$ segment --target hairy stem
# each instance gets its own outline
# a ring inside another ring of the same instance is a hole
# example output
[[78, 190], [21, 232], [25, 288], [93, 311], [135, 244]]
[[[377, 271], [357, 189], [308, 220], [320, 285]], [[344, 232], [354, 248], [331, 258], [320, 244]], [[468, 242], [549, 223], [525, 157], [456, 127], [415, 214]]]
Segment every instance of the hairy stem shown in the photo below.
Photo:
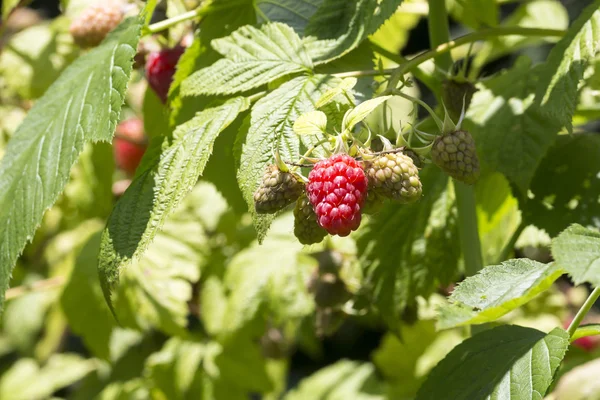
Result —
[[394, 69], [374, 70], [351, 71], [348, 72], [336, 73], [332, 75], [340, 78], [355, 77], [363, 77], [378, 76], [391, 75], [395, 71], [395, 67]]
[[586, 315], [600, 296], [600, 287], [598, 287], [593, 290], [575, 316], [568, 328], [567, 331], [570, 337], [572, 337]]
[[[482, 269], [483, 265], [480, 241], [477, 222], [475, 194], [473, 188], [460, 182], [454, 181], [458, 214], [460, 244], [465, 264], [466, 276], [472, 276]], [[435, 49], [430, 54], [435, 58], [436, 67], [445, 71], [449, 71], [452, 65], [452, 57], [448, 51], [451, 47], [449, 38], [448, 17], [444, 0], [429, 0], [430, 11], [428, 24], [431, 48]], [[421, 61], [432, 57], [421, 55], [416, 57], [403, 66], [406, 71], [410, 70], [411, 64], [418, 65]], [[399, 75], [403, 75], [402, 68]]]

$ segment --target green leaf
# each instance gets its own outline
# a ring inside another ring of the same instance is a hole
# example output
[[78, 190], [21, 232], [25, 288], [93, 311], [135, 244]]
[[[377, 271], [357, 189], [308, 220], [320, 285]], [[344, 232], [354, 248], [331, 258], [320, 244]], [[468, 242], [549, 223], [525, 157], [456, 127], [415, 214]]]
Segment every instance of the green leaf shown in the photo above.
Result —
[[99, 269], [101, 280], [106, 298], [110, 303], [110, 296], [118, 282], [120, 273], [136, 258], [141, 256], [161, 227], [169, 213], [175, 209], [192, 189], [202, 173], [211, 154], [213, 144], [219, 133], [235, 120], [238, 114], [248, 107], [249, 103], [246, 99], [238, 97], [230, 100], [220, 106], [204, 110], [191, 120], [177, 127], [172, 138], [155, 138], [144, 157], [134, 180], [116, 206], [108, 221], [103, 237], [99, 261]]
[[302, 380], [297, 388], [289, 392], [284, 398], [284, 400], [295, 400], [314, 399], [329, 400], [342, 399], [365, 400], [382, 400], [385, 398], [384, 394], [383, 383], [376, 378], [374, 366], [369, 363], [360, 363], [355, 361], [345, 360], [341, 360], [316, 372], [312, 375]]
[[528, 259], [515, 259], [504, 262], [500, 265], [487, 266], [476, 275], [469, 277], [460, 283], [449, 298], [450, 304], [441, 307], [438, 323], [439, 329], [472, 324], [479, 324], [493, 321], [524, 304], [540, 293], [548, 289], [564, 272], [555, 264], [544, 264]]
[[[96, 233], [87, 242], [77, 257], [73, 270], [60, 298], [62, 309], [68, 321], [70, 329], [76, 334], [80, 336], [85, 344], [95, 356], [104, 359], [109, 359], [110, 354], [109, 341], [115, 323], [114, 319], [105, 301], [98, 276], [96, 264], [100, 243], [102, 225], [98, 225]], [[80, 306], [85, 303], [85, 307]]]
[[40, 223], [45, 210], [54, 203], [68, 178], [70, 169], [86, 141], [109, 141], [115, 129], [131, 69], [132, 59], [136, 49], [140, 31], [140, 21], [135, 17], [125, 21], [98, 47], [83, 56], [68, 68], [41, 99], [37, 101], [7, 146], [6, 154], [0, 165], [0, 291], [0, 306], [9, 283], [11, 271], [19, 254]]
[[498, 24], [499, 8], [495, 0], [451, 0], [449, 7], [449, 11], [454, 19], [470, 27], [475, 29], [483, 27], [492, 27]]
[[403, 0], [359, 0], [355, 1], [339, 0], [325, 0], [312, 17], [305, 30], [305, 35], [310, 37], [305, 41], [312, 59], [317, 64], [322, 64], [343, 56], [359, 46], [362, 41], [377, 31], [382, 24], [395, 13]]
[[212, 45], [216, 51], [226, 56], [209, 67], [197, 71], [184, 81], [182, 85], [182, 92], [183, 96], [233, 94], [248, 91], [290, 74], [312, 70], [312, 62], [301, 40], [292, 28], [280, 23], [271, 23], [263, 26], [260, 30], [251, 26], [244, 26], [225, 38], [213, 40]]
[[569, 274], [576, 285], [586, 282], [590, 283], [596, 287], [600, 286], [600, 231], [593, 229], [589, 229], [577, 224], [573, 224], [552, 241], [552, 254], [557, 263]]
[[321, 138], [306, 135], [300, 138], [292, 131], [293, 123], [301, 115], [315, 109], [315, 104], [322, 94], [339, 83], [341, 79], [320, 74], [308, 77], [299, 77], [287, 82], [264, 97], [255, 104], [252, 109], [249, 130], [241, 129], [238, 138], [239, 158], [238, 181], [244, 197], [252, 213], [260, 240], [264, 237], [273, 218], [272, 216], [259, 216], [254, 213], [254, 204], [253, 195], [263, 175], [266, 165], [273, 162], [273, 151], [278, 151], [283, 160], [295, 160], [300, 153], [301, 143], [308, 147]]
[[318, 8], [323, 2], [323, 0], [255, 0], [254, 2], [257, 12], [258, 22], [259, 24], [272, 21], [277, 21], [286, 24], [294, 29], [298, 34], [302, 36], [305, 28], [311, 16], [316, 12]]
[[205, 349], [204, 344], [181, 340], [177, 338], [170, 338], [159, 352], [153, 354], [146, 360], [145, 375], [149, 379], [152, 398], [162, 398], [171, 400], [188, 399], [202, 399], [202, 378], [203, 372], [202, 365]]
[[600, 335], [600, 324], [587, 324], [585, 325], [581, 325], [578, 327], [573, 335], [570, 340], [572, 342], [583, 337], [593, 336], [598, 335]]
[[327, 125], [327, 117], [324, 112], [318, 111], [312, 111], [302, 115], [294, 122], [293, 129], [296, 134], [301, 135], [317, 135], [326, 133]]
[[416, 397], [417, 400], [432, 400], [451, 398], [456, 400], [489, 399], [509, 399], [514, 400], [543, 398], [569, 346], [569, 336], [566, 331], [557, 328], [547, 334], [538, 330], [512, 325], [494, 328], [475, 335], [454, 348], [432, 371]]
[[[502, 22], [501, 26], [506, 27], [519, 27], [550, 29], [567, 29], [569, 24], [569, 16], [565, 7], [557, 0], [539, 0], [523, 3], [508, 17]], [[478, 68], [507, 54], [512, 53], [521, 48], [547, 42], [555, 42], [559, 39], [555, 37], [532, 37], [511, 35], [491, 38], [484, 43], [474, 58], [474, 63]]]
[[402, 7], [393, 14], [391, 18], [384, 23], [376, 32], [369, 37], [369, 40], [375, 43], [381, 47], [395, 54], [399, 54], [408, 41], [410, 32], [417, 24], [421, 17], [416, 14], [403, 12]]
[[520, 190], [522, 197], [526, 194], [536, 169], [548, 149], [556, 139], [557, 134], [561, 128], [561, 124], [541, 109], [534, 101], [533, 92], [538, 85], [539, 68], [530, 68], [530, 61], [522, 56], [511, 70], [487, 81], [482, 89], [475, 94], [468, 113], [469, 127], [475, 138], [480, 158], [495, 171], [503, 173]]
[[342, 132], [347, 131], [351, 131], [357, 124], [361, 122], [372, 112], [381, 104], [393, 96], [381, 96], [370, 100], [365, 101], [356, 107], [348, 111], [345, 116], [342, 123]]
[[406, 306], [414, 304], [416, 296], [428, 296], [441, 284], [446, 284], [452, 281], [458, 268], [459, 251], [457, 226], [453, 195], [446, 190], [448, 178], [436, 168], [429, 167], [422, 170], [420, 174], [423, 185], [427, 190], [419, 202], [409, 205], [388, 204], [363, 224], [358, 232], [357, 241], [358, 255], [364, 270], [364, 287], [369, 288], [373, 304], [391, 329], [399, 330], [399, 316]]
[[521, 201], [520, 207], [525, 221], [545, 230], [552, 238], [573, 223], [600, 228], [600, 204], [597, 200], [600, 196], [600, 181], [598, 177], [600, 173], [600, 134], [578, 134], [576, 135], [560, 135], [555, 144], [551, 147], [538, 168], [531, 184], [531, 195]]
[[572, 119], [576, 106], [578, 98], [579, 83], [584, 77], [584, 72], [600, 49], [600, 0], [596, 0], [593, 4], [586, 8], [569, 29], [566, 35], [551, 51], [546, 62], [540, 72], [540, 79], [536, 93], [536, 99], [553, 118], [557, 118], [563, 126], [567, 127], [572, 132]]
[[97, 365], [92, 359], [85, 359], [75, 354], [54, 354], [41, 368], [35, 360], [27, 358], [21, 358], [8, 370], [0, 377], [0, 397], [4, 400], [39, 400], [46, 399], [59, 389], [71, 385], [96, 369]]
[[4, 0], [2, 4], [2, 8], [1, 12], [2, 16], [2, 25], [5, 25], [4, 24], [14, 9], [19, 5], [20, 1], [21, 0]]

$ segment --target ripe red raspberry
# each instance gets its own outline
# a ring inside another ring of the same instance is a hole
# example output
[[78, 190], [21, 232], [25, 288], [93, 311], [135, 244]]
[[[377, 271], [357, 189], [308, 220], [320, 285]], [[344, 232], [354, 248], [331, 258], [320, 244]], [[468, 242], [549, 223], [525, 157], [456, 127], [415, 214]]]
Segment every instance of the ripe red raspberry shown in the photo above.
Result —
[[113, 1], [108, 1], [101, 4], [96, 4], [89, 7], [82, 12], [72, 23], [70, 27], [70, 32], [76, 44], [84, 48], [98, 46], [107, 35], [111, 31], [121, 22], [123, 15], [120, 5]]
[[134, 118], [121, 122], [117, 127], [116, 132], [118, 136], [114, 139], [113, 144], [115, 161], [117, 166], [131, 176], [134, 174], [139, 164], [146, 149], [146, 146], [138, 144], [138, 142], [143, 143], [146, 139], [144, 132], [143, 123], [139, 118]]
[[318, 223], [331, 234], [346, 236], [352, 231], [357, 229], [361, 221], [361, 209], [367, 193], [367, 179], [361, 165], [351, 157], [345, 154], [336, 154], [326, 160], [319, 161], [310, 173], [307, 188], [307, 193], [318, 219]]
[[146, 76], [149, 84], [163, 102], [166, 103], [170, 86], [172, 82], [178, 60], [184, 51], [183, 47], [179, 46], [174, 48], [161, 50], [160, 52], [153, 52], [148, 55], [146, 67]]

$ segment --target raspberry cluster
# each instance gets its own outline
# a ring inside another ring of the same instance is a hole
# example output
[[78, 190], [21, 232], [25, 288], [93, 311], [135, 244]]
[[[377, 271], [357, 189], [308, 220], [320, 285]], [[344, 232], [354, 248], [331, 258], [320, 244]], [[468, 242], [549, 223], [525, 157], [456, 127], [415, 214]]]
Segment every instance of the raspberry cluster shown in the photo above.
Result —
[[84, 48], [98, 46], [107, 35], [111, 31], [121, 22], [123, 15], [120, 5], [112, 1], [108, 1], [100, 4], [93, 5], [84, 10], [72, 23], [70, 27], [70, 31], [75, 43], [79, 46]]
[[308, 179], [307, 191], [309, 199], [314, 208], [319, 225], [325, 229], [328, 233], [341, 236], [347, 236], [352, 231], [357, 229], [361, 221], [361, 208], [366, 197], [368, 182], [362, 166], [353, 158], [346, 154], [336, 154], [325, 160], [319, 161], [310, 172]]
[[170, 49], [165, 49], [158, 52], [153, 52], [148, 55], [146, 67], [146, 75], [149, 85], [157, 94], [163, 103], [166, 103], [170, 86], [172, 82], [178, 60], [184, 52], [184, 48], [180, 46]]

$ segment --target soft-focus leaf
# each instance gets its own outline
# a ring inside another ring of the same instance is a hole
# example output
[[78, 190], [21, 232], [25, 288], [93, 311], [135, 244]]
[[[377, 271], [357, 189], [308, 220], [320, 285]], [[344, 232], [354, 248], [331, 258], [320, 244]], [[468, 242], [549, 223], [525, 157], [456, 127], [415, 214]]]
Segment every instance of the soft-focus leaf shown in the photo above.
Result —
[[202, 361], [205, 351], [204, 344], [186, 341], [176, 338], [171, 338], [160, 351], [151, 355], [146, 362], [146, 377], [150, 379], [150, 389], [153, 398], [159, 398], [172, 400], [195, 399], [202, 399]]
[[324, 0], [322, 4], [312, 17], [305, 30], [305, 35], [310, 37], [305, 40], [313, 61], [317, 64], [325, 63], [343, 56], [351, 51], [370, 35], [376, 32], [382, 24], [395, 13], [403, 0], [360, 0], [356, 1], [338, 0]]
[[301, 135], [316, 135], [326, 133], [327, 123], [327, 117], [324, 112], [318, 111], [312, 111], [302, 115], [294, 122], [293, 129], [296, 134]]
[[484, 323], [493, 321], [527, 302], [540, 293], [548, 289], [556, 279], [564, 273], [556, 264], [543, 264], [529, 259], [517, 259], [504, 262], [500, 265], [487, 266], [476, 275], [469, 277], [459, 284], [449, 298], [450, 304], [441, 308], [438, 324], [438, 328], [443, 329], [463, 325]]
[[569, 334], [558, 327], [548, 334], [534, 329], [511, 325], [494, 328], [475, 335], [454, 348], [432, 371], [416, 397], [417, 400], [436, 400], [446, 398], [470, 400], [475, 399], [496, 399], [525, 400], [543, 398], [569, 346]]
[[189, 121], [177, 127], [172, 137], [157, 138], [145, 154], [135, 179], [115, 207], [104, 232], [100, 254], [99, 269], [104, 292], [108, 301], [122, 271], [137, 258], [140, 258], [161, 227], [169, 213], [175, 209], [192, 189], [202, 173], [211, 154], [213, 144], [219, 133], [235, 120], [238, 114], [250, 105], [246, 99], [238, 97], [230, 100], [221, 106], [206, 109]]
[[589, 229], [577, 224], [573, 224], [552, 241], [552, 254], [557, 263], [570, 275], [576, 285], [586, 282], [590, 283], [597, 287], [600, 287], [600, 231], [593, 229]]
[[410, 30], [416, 26], [420, 19], [420, 15], [404, 12], [403, 12], [401, 6], [398, 11], [377, 30], [369, 39], [381, 47], [393, 53], [399, 54], [406, 44], [408, 40]]
[[233, 94], [247, 91], [266, 84], [283, 76], [312, 69], [312, 62], [302, 42], [296, 33], [289, 27], [280, 23], [271, 23], [263, 26], [260, 30], [251, 26], [246, 26], [239, 29], [226, 38], [217, 39], [212, 41], [212, 47], [226, 57], [208, 67], [197, 71], [184, 81], [182, 85], [182, 92], [184, 96], [197, 95]]
[[288, 400], [319, 399], [324, 400], [349, 399], [362, 400], [383, 400], [385, 396], [382, 382], [376, 377], [374, 366], [369, 363], [361, 363], [354, 361], [346, 360], [342, 360], [322, 369], [302, 381], [298, 387], [287, 394], [283, 399]]
[[546, 231], [551, 236], [556, 236], [563, 230], [573, 223], [600, 228], [600, 205], [598, 201], [600, 194], [600, 135], [595, 134], [560, 135], [555, 144], [551, 147], [538, 168], [531, 184], [531, 195], [521, 201], [520, 207], [526, 222]]
[[461, 23], [475, 29], [482, 27], [491, 27], [496, 25], [498, 21], [499, 10], [495, 0], [451, 0], [449, 7], [449, 11], [454, 18]]
[[[301, 139], [307, 148], [321, 137], [306, 136], [299, 138], [292, 130], [294, 121], [301, 115], [315, 109], [314, 105], [321, 95], [341, 81], [337, 78], [321, 75], [315, 75], [310, 77], [299, 77], [287, 82], [261, 99], [253, 106], [250, 119], [250, 125], [248, 130], [240, 129], [237, 146], [242, 148], [239, 157], [238, 181], [245, 199], [251, 211], [254, 212], [254, 205], [253, 194], [258, 186], [267, 165], [273, 162], [273, 152], [278, 151], [282, 159], [291, 161], [296, 159], [301, 152]], [[264, 237], [273, 217], [253, 215], [260, 240]]]
[[255, 0], [254, 2], [257, 12], [258, 23], [263, 23], [273, 21], [283, 22], [291, 27], [302, 37], [305, 28], [311, 16], [316, 12], [318, 8], [323, 2], [323, 0]]
[[67, 180], [69, 172], [85, 141], [107, 141], [111, 139], [119, 114], [140, 32], [140, 19], [132, 18], [122, 23], [102, 44], [82, 57], [68, 68], [41, 99], [36, 103], [9, 143], [5, 156], [0, 164], [0, 287], [2, 299], [17, 257], [40, 223], [45, 210], [54, 203]]
[[[197, 282], [200, 276], [200, 270], [206, 256], [207, 238], [202, 214], [198, 209], [212, 200], [211, 196], [201, 196], [207, 186], [199, 185], [179, 206], [177, 210], [166, 219], [162, 228], [157, 234], [145, 253], [135, 258], [121, 274], [119, 283], [115, 290], [114, 309], [120, 323], [128, 327], [145, 330], [156, 328], [172, 335], [186, 335], [184, 328], [187, 326], [188, 304], [192, 296], [191, 283]], [[216, 208], [212, 211], [217, 212]]]
[[435, 168], [426, 168], [420, 173], [423, 184], [427, 189], [419, 202], [411, 205], [388, 204], [361, 227], [358, 233], [357, 242], [359, 258], [364, 266], [365, 287], [369, 288], [375, 307], [389, 326], [397, 330], [400, 314], [408, 304], [414, 303], [416, 296], [429, 294], [440, 284], [447, 284], [453, 279], [458, 267], [459, 251], [457, 228], [453, 197], [447, 190], [447, 177]]
[[572, 400], [600, 400], [600, 380], [597, 378], [600, 373], [600, 359], [596, 359], [576, 367], [563, 375], [560, 379], [553, 394], [554, 396], [549, 399], [561, 400], [565, 399]]
[[21, 358], [7, 371], [0, 377], [0, 397], [4, 400], [42, 400], [46, 399], [59, 389], [72, 384], [79, 380], [96, 368], [94, 360], [86, 359], [74, 354], [54, 354], [41, 368], [34, 359]]
[[471, 123], [471, 130], [475, 137], [480, 158], [495, 171], [503, 173], [519, 190], [522, 197], [526, 193], [536, 169], [548, 149], [552, 144], [561, 128], [561, 124], [541, 109], [534, 101], [533, 91], [539, 85], [538, 80], [539, 68], [530, 68], [530, 62], [525, 58], [520, 58], [512, 69], [487, 81], [482, 89], [475, 94], [468, 113]]
[[32, 26], [12, 36], [8, 42], [3, 45], [3, 50], [0, 56], [0, 73], [6, 86], [3, 90], [20, 96], [26, 99], [36, 99], [42, 96], [63, 71], [77, 56], [80, 52], [71, 43], [68, 28], [69, 21], [65, 18], [59, 18], [51, 22]]
[[[274, 324], [301, 318], [312, 312], [314, 305], [305, 286], [311, 271], [315, 268], [315, 260], [299, 253], [303, 246], [291, 235], [291, 218], [279, 218], [274, 225], [273, 232], [261, 245], [255, 243], [249, 248], [238, 253], [227, 267], [222, 285], [212, 281], [207, 292], [202, 294], [201, 304], [206, 308], [208, 326], [214, 332], [228, 337], [244, 328], [256, 325], [263, 331], [267, 318]], [[223, 291], [227, 291], [229, 294], [225, 299]], [[226, 301], [225, 305], [219, 303], [224, 300]]]
[[572, 131], [572, 118], [577, 104], [579, 85], [584, 76], [585, 71], [600, 49], [600, 0], [596, 1], [585, 9], [569, 29], [566, 35], [551, 51], [546, 62], [540, 72], [540, 78], [536, 93], [536, 99], [553, 118], [557, 118], [562, 125]]
[[97, 229], [97, 233], [90, 238], [81, 251], [75, 263], [73, 271], [63, 291], [60, 301], [64, 312], [68, 320], [70, 328], [73, 332], [81, 337], [83, 341], [96, 357], [109, 359], [109, 339], [115, 323], [114, 319], [105, 301], [98, 276], [97, 265], [97, 258], [100, 247], [101, 231], [101, 224]]

